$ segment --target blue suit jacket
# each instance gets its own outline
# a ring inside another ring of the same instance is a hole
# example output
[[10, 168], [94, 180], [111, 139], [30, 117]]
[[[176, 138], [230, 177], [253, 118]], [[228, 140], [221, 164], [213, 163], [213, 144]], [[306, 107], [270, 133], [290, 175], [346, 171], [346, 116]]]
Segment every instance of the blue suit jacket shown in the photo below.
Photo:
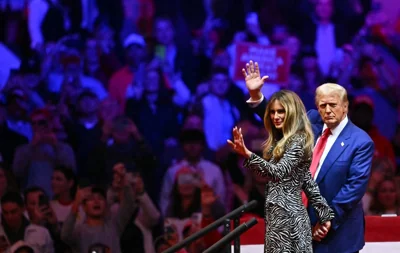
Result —
[[[335, 213], [335, 217], [332, 221], [332, 227], [327, 236], [320, 242], [313, 241], [314, 253], [346, 253], [355, 252], [361, 250], [365, 244], [364, 237], [364, 215], [361, 200], [366, 191], [369, 178], [374, 148], [373, 142], [366, 132], [362, 130], [349, 121], [336, 140], [329, 152], [322, 165], [316, 181], [320, 189], [321, 194], [327, 201]], [[311, 122], [316, 141], [320, 135], [324, 124], [317, 110], [309, 110], [308, 115]], [[267, 102], [265, 98], [262, 103], [253, 109], [263, 119]], [[318, 220], [313, 208], [311, 206], [308, 210], [312, 225], [316, 224]]]

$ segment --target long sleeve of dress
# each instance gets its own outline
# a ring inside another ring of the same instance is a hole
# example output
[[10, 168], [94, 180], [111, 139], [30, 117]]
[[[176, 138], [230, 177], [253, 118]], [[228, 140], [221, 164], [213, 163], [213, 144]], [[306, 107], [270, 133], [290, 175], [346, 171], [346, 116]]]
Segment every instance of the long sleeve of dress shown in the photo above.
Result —
[[321, 224], [331, 220], [334, 218], [334, 212], [329, 206], [326, 200], [321, 195], [317, 184], [312, 178], [311, 172], [308, 169], [305, 175], [304, 182], [302, 188], [304, 191], [313, 208], [317, 211], [316, 212]]
[[298, 166], [302, 162], [304, 153], [304, 139], [300, 138], [294, 140], [288, 144], [286, 150], [283, 155], [281, 159], [275, 165], [269, 162], [253, 153], [250, 158], [244, 161], [244, 167], [245, 167], [261, 176], [270, 178], [274, 181], [281, 181], [286, 177], [291, 174], [292, 170]]

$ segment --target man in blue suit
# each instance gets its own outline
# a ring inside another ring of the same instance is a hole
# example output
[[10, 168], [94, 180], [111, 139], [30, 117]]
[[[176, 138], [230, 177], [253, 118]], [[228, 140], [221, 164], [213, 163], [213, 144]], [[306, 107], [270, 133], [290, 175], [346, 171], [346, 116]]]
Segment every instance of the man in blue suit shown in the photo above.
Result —
[[[309, 110], [308, 115], [311, 122], [316, 142], [320, 140], [321, 133], [328, 127], [331, 133], [327, 139], [326, 144], [316, 166], [314, 177], [320, 189], [321, 194], [327, 201], [335, 213], [331, 228], [327, 234], [321, 234], [313, 231], [313, 245], [315, 253], [351, 253], [360, 251], [365, 244], [364, 235], [365, 226], [364, 221], [364, 215], [361, 200], [366, 191], [369, 178], [374, 149], [374, 145], [368, 134], [353, 124], [347, 117], [348, 107], [347, 91], [339, 84], [328, 83], [317, 87], [315, 102], [318, 110]], [[265, 110], [267, 102], [260, 90], [267, 76], [261, 77], [258, 64], [250, 61], [242, 71], [251, 97], [247, 102], [261, 118], [264, 118]], [[308, 207], [310, 219], [313, 226], [318, 227], [317, 218], [313, 209]]]

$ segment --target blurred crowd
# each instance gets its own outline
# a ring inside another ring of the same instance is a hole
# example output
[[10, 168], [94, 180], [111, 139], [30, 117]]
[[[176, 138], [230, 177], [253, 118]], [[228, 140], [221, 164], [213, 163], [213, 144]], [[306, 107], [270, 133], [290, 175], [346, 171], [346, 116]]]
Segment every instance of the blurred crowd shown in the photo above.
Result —
[[[251, 42], [262, 45], [288, 47], [291, 57], [289, 82], [282, 84], [266, 83], [263, 91], [267, 98], [278, 89], [290, 89], [300, 95], [307, 109], [314, 109], [314, 88], [325, 82], [337, 82], [346, 88], [350, 96], [349, 119], [370, 135], [376, 145], [370, 184], [363, 200], [365, 215], [400, 214], [400, 23], [400, 13], [396, 22], [389, 22], [379, 3], [372, 0], [192, 0], [0, 0], [0, 195], [1, 199], [0, 252], [36, 253], [73, 252], [153, 253], [162, 251], [248, 201], [259, 200], [259, 205], [251, 214], [264, 217], [264, 187], [266, 180], [243, 170], [243, 160], [231, 151], [226, 142], [234, 126], [241, 126], [248, 147], [254, 152], [260, 152], [266, 136], [262, 121], [254, 115], [246, 103], [248, 96], [244, 81], [234, 81], [235, 46], [241, 43]], [[223, 230], [219, 229], [192, 244], [181, 252], [200, 253], [221, 238]]]

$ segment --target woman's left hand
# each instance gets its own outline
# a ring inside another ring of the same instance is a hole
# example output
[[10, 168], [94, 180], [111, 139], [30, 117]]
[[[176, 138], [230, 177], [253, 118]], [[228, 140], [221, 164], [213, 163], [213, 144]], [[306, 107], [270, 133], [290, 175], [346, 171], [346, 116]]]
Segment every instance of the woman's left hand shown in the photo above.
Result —
[[232, 147], [235, 152], [245, 157], [246, 158], [250, 158], [252, 153], [246, 148], [243, 137], [242, 133], [241, 128], [238, 129], [236, 125], [233, 129], [233, 135], [234, 139], [233, 141], [229, 140], [227, 140], [228, 144]]

